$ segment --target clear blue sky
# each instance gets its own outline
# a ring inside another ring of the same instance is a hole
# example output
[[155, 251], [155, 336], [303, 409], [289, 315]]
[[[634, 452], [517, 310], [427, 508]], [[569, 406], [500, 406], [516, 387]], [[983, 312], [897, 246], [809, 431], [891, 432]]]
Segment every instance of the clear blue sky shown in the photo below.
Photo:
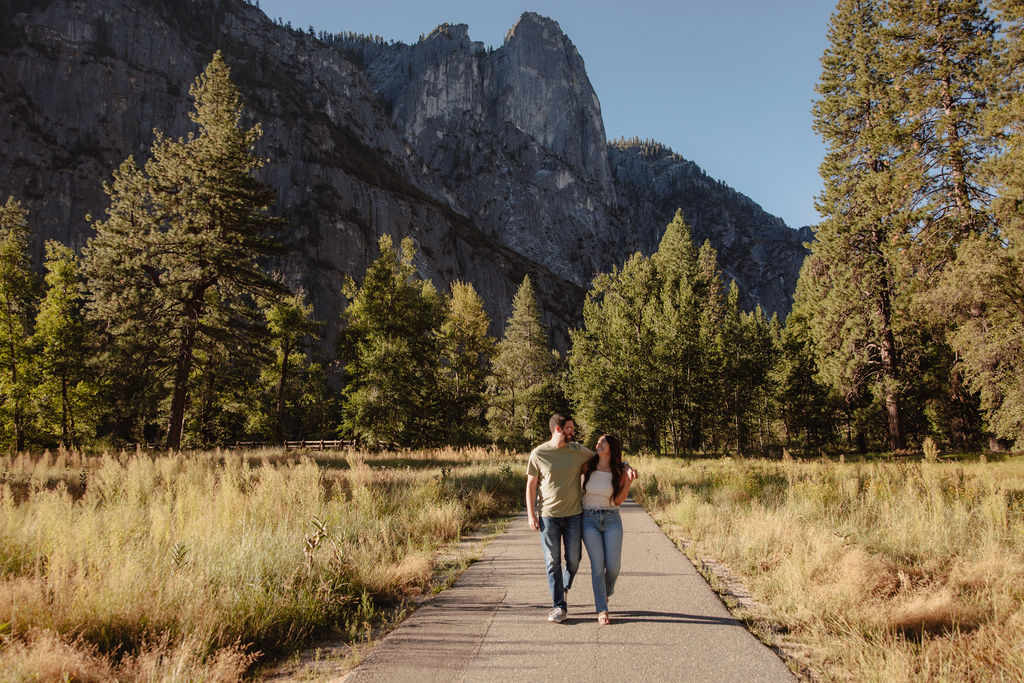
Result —
[[272, 19], [282, 18], [296, 27], [380, 35], [385, 39], [413, 43], [441, 23], [468, 23], [471, 38], [497, 48], [523, 11], [533, 11], [556, 20], [578, 49], [601, 104], [607, 136], [654, 139], [700, 165], [706, 172], [745, 194], [795, 228], [818, 222], [813, 200], [822, 186], [817, 170], [825, 149], [812, 128], [810, 109], [824, 51], [828, 21], [835, 4], [832, 0], [537, 0], [522, 4], [481, 0], [260, 0], [261, 9]]

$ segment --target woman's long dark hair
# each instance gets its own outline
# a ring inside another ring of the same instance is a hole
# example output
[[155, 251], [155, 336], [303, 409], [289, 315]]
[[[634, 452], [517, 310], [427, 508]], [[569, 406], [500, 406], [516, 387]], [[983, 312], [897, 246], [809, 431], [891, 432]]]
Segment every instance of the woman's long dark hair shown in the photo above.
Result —
[[[624, 469], [622, 458], [622, 451], [620, 439], [612, 434], [604, 434], [610, 450], [610, 466], [611, 470], [613, 491], [612, 498], [614, 499], [621, 489], [621, 480]], [[584, 470], [583, 493], [586, 493], [586, 486], [592, 472], [595, 471], [600, 457], [596, 454], [584, 464], [583, 472]]]

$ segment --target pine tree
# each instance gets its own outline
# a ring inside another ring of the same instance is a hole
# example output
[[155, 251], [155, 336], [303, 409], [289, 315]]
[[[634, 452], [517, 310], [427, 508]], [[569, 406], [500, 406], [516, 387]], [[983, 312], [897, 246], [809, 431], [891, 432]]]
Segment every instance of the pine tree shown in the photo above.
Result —
[[817, 204], [824, 221], [816, 228], [812, 252], [802, 268], [793, 306], [807, 322], [821, 377], [849, 399], [871, 388], [884, 402], [890, 449], [903, 449], [906, 443], [900, 395], [906, 390], [906, 347], [901, 343], [903, 327], [910, 323], [903, 314], [908, 304], [900, 276], [908, 226], [913, 225], [913, 194], [920, 180], [897, 165], [901, 149], [910, 144], [898, 124], [899, 115], [885, 48], [887, 35], [882, 24], [881, 3], [874, 0], [840, 0], [830, 23], [829, 46], [822, 59], [823, 69], [813, 110], [816, 130], [826, 142], [827, 154], [820, 171], [826, 186]]
[[492, 362], [491, 374], [488, 378], [489, 407], [487, 417], [492, 436], [496, 441], [523, 448], [544, 439], [547, 431], [547, 419], [553, 410], [552, 399], [555, 379], [554, 370], [554, 357], [548, 346], [547, 330], [541, 321], [539, 306], [529, 277], [525, 276], [513, 299], [513, 311], [506, 325], [503, 338], [498, 342]]
[[787, 317], [780, 341], [780, 353], [773, 371], [778, 390], [777, 396], [787, 445], [795, 444], [807, 449], [819, 448], [831, 441], [835, 433], [835, 423], [834, 414], [838, 409], [827, 385], [818, 380], [818, 370], [812, 349], [807, 325], [798, 312], [792, 312]]
[[653, 323], [659, 311], [658, 285], [651, 260], [638, 253], [630, 257], [621, 268], [596, 276], [584, 304], [582, 328], [571, 330], [572, 349], [569, 358], [569, 388], [577, 417], [584, 428], [617, 433], [631, 449], [657, 449], [659, 445], [659, 428], [666, 401], [658, 391], [659, 359], [656, 355], [659, 340]]
[[749, 427], [747, 413], [751, 405], [753, 397], [749, 391], [753, 382], [750, 373], [748, 354], [749, 350], [744, 315], [739, 305], [739, 289], [734, 279], [730, 284], [726, 300], [725, 311], [716, 346], [720, 349], [723, 410], [721, 414], [723, 431], [732, 435], [732, 442], [737, 452], [744, 453], [747, 449]]
[[0, 368], [0, 395], [4, 399], [0, 408], [4, 438], [11, 439], [16, 450], [25, 450], [28, 421], [28, 397], [33, 380], [31, 373], [32, 356], [29, 341], [38, 303], [38, 282], [32, 270], [29, 248], [30, 232], [27, 221], [27, 213], [13, 197], [9, 197], [4, 205], [0, 207]]
[[993, 189], [996, 196], [991, 205], [993, 224], [990, 230], [966, 237], [959, 245], [943, 294], [956, 325], [949, 339], [958, 356], [966, 385], [978, 394], [987, 426], [991, 433], [990, 447], [998, 451], [1006, 441], [1024, 442], [1024, 302], [1024, 121], [1024, 3], [1019, 0], [999, 0], [994, 3], [1003, 29], [996, 47], [997, 57], [990, 94], [994, 102], [987, 112], [986, 132], [997, 145], [983, 167], [983, 184]]
[[445, 300], [445, 316], [439, 331], [439, 342], [443, 361], [440, 373], [438, 390], [444, 398], [443, 412], [447, 415], [448, 443], [460, 444], [484, 440], [483, 421], [486, 405], [486, 380], [497, 341], [488, 334], [491, 322], [484, 308], [484, 303], [471, 284], [457, 281], [451, 284], [451, 296]]
[[[584, 328], [572, 331], [569, 384], [574, 404], [584, 423], [620, 433], [632, 448], [679, 452], [696, 449], [718, 434], [723, 410], [720, 334], [724, 310], [716, 254], [707, 242], [698, 250], [693, 245], [690, 228], [679, 211], [663, 235], [658, 251], [648, 259], [636, 253], [620, 268], [596, 277], [584, 307]], [[737, 321], [743, 318], [737, 307]]]
[[343, 289], [349, 303], [342, 315], [345, 326], [339, 339], [339, 349], [348, 379], [345, 394], [343, 430], [368, 444], [393, 443], [405, 446], [436, 445], [441, 439], [443, 417], [440, 413], [437, 389], [440, 358], [437, 333], [443, 318], [443, 299], [429, 281], [418, 279], [413, 261], [416, 253], [412, 238], [403, 238], [399, 251], [393, 248], [390, 236], [384, 235], [379, 242], [380, 256], [369, 266], [361, 283], [348, 279]]
[[[244, 335], [258, 317], [253, 300], [261, 296], [276, 295], [281, 289], [262, 267], [261, 260], [280, 251], [271, 236], [280, 222], [266, 213], [273, 194], [252, 176], [264, 161], [252, 151], [262, 132], [258, 124], [248, 129], [240, 127], [242, 103], [219, 51], [191, 88], [196, 107], [190, 115], [200, 132], [175, 141], [158, 133], [143, 172], [129, 159], [121, 166], [107, 192], [110, 197], [107, 220], [93, 223], [96, 234], [87, 247], [84, 263], [92, 296], [91, 314], [117, 343], [142, 349], [136, 354], [151, 357], [159, 375], [164, 367], [170, 370], [170, 403], [167, 433], [167, 447], [176, 448], [181, 444], [195, 349], [204, 338]], [[139, 342], [138, 335], [160, 335], [158, 343]]]
[[312, 306], [305, 301], [306, 295], [304, 291], [299, 291], [271, 304], [264, 312], [270, 337], [274, 347], [274, 360], [271, 373], [277, 377], [275, 396], [274, 421], [274, 436], [277, 443], [283, 443], [285, 436], [285, 420], [286, 404], [290, 398], [288, 394], [291, 387], [292, 375], [304, 372], [309, 362], [305, 352], [305, 347], [315, 340], [322, 325], [313, 318]]
[[81, 268], [87, 287], [86, 318], [98, 334], [96, 353], [90, 361], [93, 375], [99, 379], [99, 401], [105, 408], [99, 428], [100, 435], [112, 434], [118, 438], [148, 442], [154, 435], [147, 427], [154, 418], [163, 395], [164, 371], [172, 354], [170, 320], [162, 315], [152, 288], [148, 286], [142, 268], [144, 255], [148, 250], [149, 235], [156, 233], [155, 219], [150, 209], [148, 180], [130, 156], [116, 169], [112, 181], [102, 186], [109, 198], [108, 220], [92, 224], [97, 233], [83, 249]]
[[988, 103], [996, 27], [981, 0], [889, 0], [891, 51], [887, 56], [887, 67], [892, 74], [893, 93], [898, 93], [904, 149], [897, 162], [922, 182], [916, 189], [922, 210], [914, 238], [915, 266], [930, 274], [955, 258], [955, 248], [966, 236], [986, 232], [988, 221], [985, 210], [990, 198], [979, 177], [979, 165], [989, 152], [989, 138], [983, 132], [983, 120]]
[[[192, 448], [210, 448], [236, 440], [245, 432], [245, 422], [248, 416], [248, 401], [251, 388], [259, 382], [258, 370], [266, 353], [267, 340], [265, 331], [255, 327], [248, 330], [243, 340], [211, 335], [198, 337], [194, 346], [192, 367], [189, 379], [189, 408], [183, 428], [181, 447]], [[219, 327], [226, 323], [208, 312], [206, 318], [209, 324]]]
[[88, 330], [83, 319], [84, 307], [77, 256], [70, 248], [56, 241], [48, 241], [46, 245], [45, 280], [46, 287], [36, 321], [33, 341], [38, 350], [39, 382], [34, 393], [40, 409], [40, 416], [46, 423], [43, 431], [58, 431], [61, 444], [68, 448], [80, 446], [94, 429], [96, 406], [96, 388], [89, 375], [86, 361], [89, 354]]
[[[963, 388], [962, 368], [955, 364], [955, 353], [929, 347], [951, 342], [956, 322], [964, 317], [955, 305], [962, 287], [961, 269], [955, 265], [965, 244], [991, 232], [989, 215], [990, 189], [981, 177], [981, 163], [991, 149], [991, 137], [984, 130], [984, 119], [993, 95], [1002, 90], [1002, 84], [993, 79], [995, 27], [983, 0], [892, 0], [890, 12], [894, 41], [892, 59], [895, 86], [902, 97], [901, 106], [907, 112], [900, 122], [914, 144], [902, 153], [900, 163], [923, 180], [918, 193], [920, 216], [907, 252], [914, 279], [912, 307], [933, 340], [923, 352], [933, 361], [948, 360], [946, 367], [935, 367], [932, 403], [944, 420], [959, 414], [958, 423], [976, 422], [969, 415], [976, 412], [973, 399]], [[963, 434], [957, 439], [973, 441], [977, 435]], [[931, 431], [943, 431], [946, 424], [935, 424]]]
[[675, 453], [698, 447], [702, 440], [703, 424], [708, 406], [702, 400], [702, 389], [709, 379], [706, 354], [701, 344], [701, 318], [711, 283], [706, 281], [708, 274], [702, 272], [691, 231], [681, 212], [677, 211], [673, 221], [668, 225], [652, 260], [658, 282], [658, 305], [653, 324], [657, 341], [654, 345], [653, 356], [655, 364], [651, 377], [657, 384], [648, 402], [648, 406], [661, 405], [659, 421]]
[[698, 252], [698, 282], [696, 293], [700, 307], [699, 328], [699, 343], [701, 350], [700, 374], [703, 379], [695, 391], [695, 403], [701, 424], [695, 431], [693, 443], [697, 445], [698, 436], [703, 450], [717, 451], [723, 433], [720, 428], [721, 416], [725, 414], [725, 389], [722, 373], [724, 362], [718, 334], [725, 315], [725, 306], [721, 272], [717, 265], [717, 252], [706, 240]]

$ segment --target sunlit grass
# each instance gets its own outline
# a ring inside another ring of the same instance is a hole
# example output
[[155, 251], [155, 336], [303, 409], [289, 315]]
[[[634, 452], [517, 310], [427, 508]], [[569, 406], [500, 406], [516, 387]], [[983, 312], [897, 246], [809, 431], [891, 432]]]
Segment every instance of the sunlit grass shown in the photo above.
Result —
[[258, 660], [284, 653], [318, 637], [363, 638], [379, 619], [382, 610], [430, 587], [433, 552], [479, 521], [516, 510], [521, 503], [522, 467], [508, 454], [480, 449], [414, 453], [285, 454], [279, 451], [166, 454], [127, 453], [89, 457], [65, 453], [0, 457], [0, 616], [2, 639], [0, 666], [7, 679], [61, 678], [66, 672], [76, 680], [143, 679], [235, 679]]
[[983, 464], [777, 462], [742, 460], [682, 460], [636, 457], [641, 474], [634, 495], [673, 537], [689, 540], [688, 553], [722, 560], [738, 575], [765, 608], [747, 615], [766, 638], [780, 642], [794, 653], [795, 664], [826, 680], [877, 681], [908, 680], [1024, 680], [1024, 461]]

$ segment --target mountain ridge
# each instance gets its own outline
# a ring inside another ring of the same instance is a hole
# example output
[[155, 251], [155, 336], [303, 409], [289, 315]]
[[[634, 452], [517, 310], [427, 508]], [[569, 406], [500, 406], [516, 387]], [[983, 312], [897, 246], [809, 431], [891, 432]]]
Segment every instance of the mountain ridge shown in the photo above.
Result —
[[[101, 216], [106, 201], [100, 186], [127, 155], [145, 156], [155, 127], [175, 137], [190, 129], [188, 87], [216, 49], [222, 50], [243, 95], [249, 115], [264, 127], [258, 151], [271, 159], [260, 175], [277, 193], [275, 212], [287, 218], [294, 253], [279, 266], [311, 295], [317, 315], [336, 330], [344, 275], [359, 275], [375, 255], [378, 235], [410, 235], [419, 243], [419, 271], [443, 287], [458, 278], [473, 283], [488, 304], [496, 335], [502, 330], [518, 282], [527, 274], [533, 279], [555, 348], [566, 349], [568, 328], [577, 324], [590, 278], [636, 251], [653, 252], [689, 175], [667, 173], [665, 160], [634, 159], [606, 141], [598, 102], [578, 52], [554, 21], [526, 12], [496, 49], [471, 40], [464, 24], [442, 24], [414, 45], [313, 35], [274, 24], [258, 8], [239, 0], [203, 0], [165, 4], [148, 0], [49, 0], [44, 3], [0, 1], [0, 143], [0, 193], [24, 200], [35, 228], [37, 257], [45, 239], [58, 239], [79, 249], [88, 235], [85, 213]], [[749, 304], [785, 312], [802, 256], [802, 246], [775, 235], [781, 228], [750, 208], [706, 210], [695, 200], [690, 209], [695, 238], [705, 234], [722, 254], [722, 271], [737, 274]], [[786, 246], [781, 285], [766, 258], [777, 259], [782, 247], [759, 257], [749, 232], [760, 229], [775, 231], [756, 240]], [[662, 190], [643, 190], [645, 182], [662, 182]]]

